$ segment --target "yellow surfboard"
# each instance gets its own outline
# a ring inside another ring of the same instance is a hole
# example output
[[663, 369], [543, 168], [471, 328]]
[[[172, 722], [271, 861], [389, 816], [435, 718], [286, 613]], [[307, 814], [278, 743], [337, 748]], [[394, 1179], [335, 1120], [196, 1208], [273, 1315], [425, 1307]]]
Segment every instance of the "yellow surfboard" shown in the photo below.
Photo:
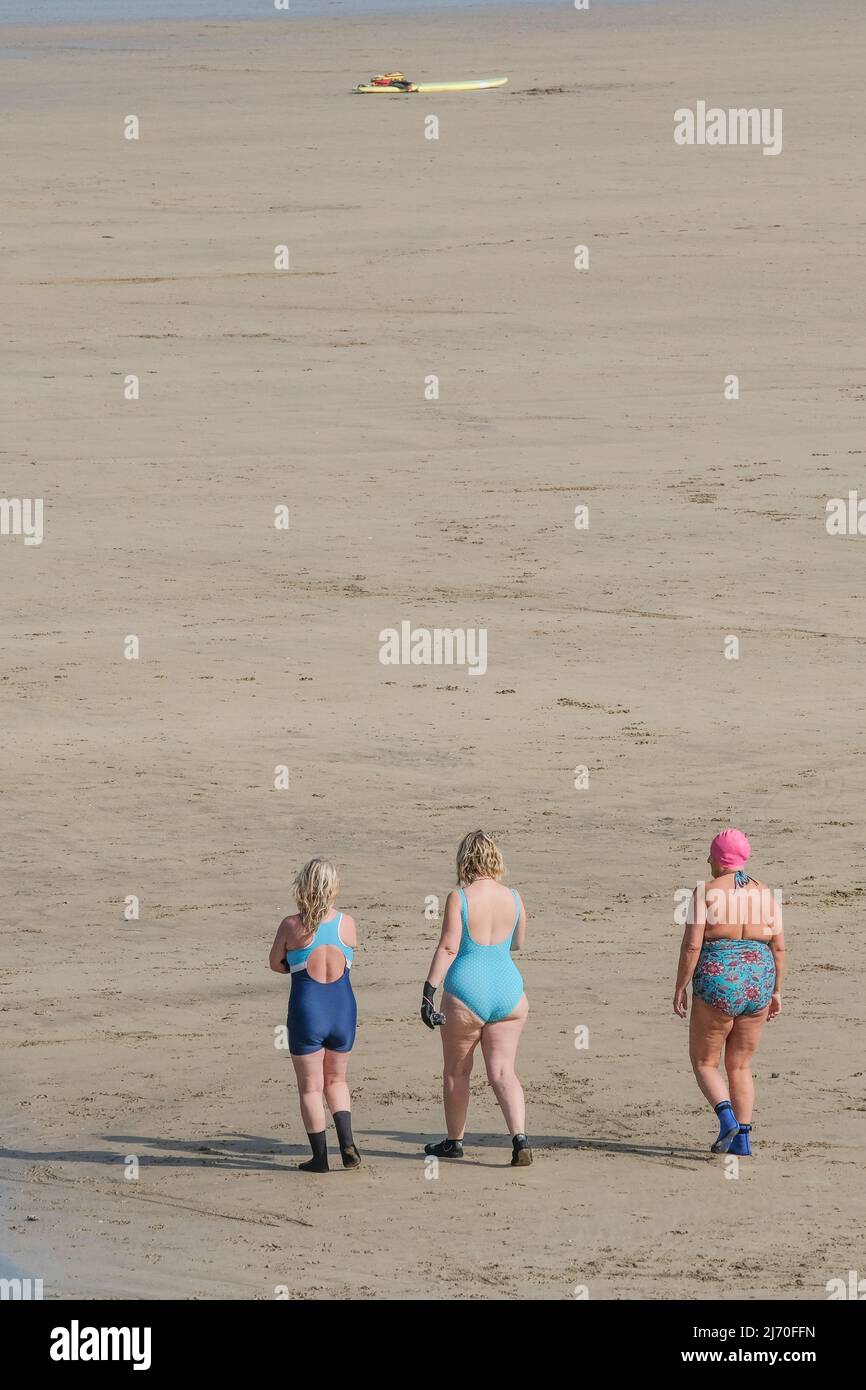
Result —
[[500, 87], [508, 82], [508, 77], [498, 77], [455, 82], [435, 82], [414, 84], [408, 89], [385, 85], [360, 84], [354, 88], [354, 93], [391, 93], [402, 94], [470, 91]]

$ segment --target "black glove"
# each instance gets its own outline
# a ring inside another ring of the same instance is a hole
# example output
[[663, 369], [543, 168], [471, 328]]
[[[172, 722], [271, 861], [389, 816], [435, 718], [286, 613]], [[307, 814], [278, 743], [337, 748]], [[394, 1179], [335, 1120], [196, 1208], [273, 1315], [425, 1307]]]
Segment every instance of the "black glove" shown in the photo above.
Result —
[[420, 1014], [422, 1020], [428, 1028], [432, 1029], [443, 1024], [446, 1020], [444, 1014], [435, 1009], [435, 988], [427, 981], [423, 987], [423, 994]]

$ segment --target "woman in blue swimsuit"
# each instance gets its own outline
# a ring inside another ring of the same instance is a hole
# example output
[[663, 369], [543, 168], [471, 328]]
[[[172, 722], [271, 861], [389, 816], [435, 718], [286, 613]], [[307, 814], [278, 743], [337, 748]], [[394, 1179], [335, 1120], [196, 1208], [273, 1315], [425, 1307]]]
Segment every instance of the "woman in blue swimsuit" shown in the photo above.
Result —
[[330, 862], [317, 858], [307, 863], [293, 882], [299, 912], [282, 920], [270, 951], [270, 968], [280, 974], [291, 973], [291, 990], [287, 1017], [289, 1048], [297, 1078], [302, 1116], [313, 1157], [299, 1166], [302, 1171], [320, 1173], [328, 1171], [325, 1100], [333, 1115], [344, 1168], [358, 1168], [362, 1162], [353, 1137], [351, 1121], [351, 1099], [347, 1081], [348, 1060], [355, 1040], [357, 1010], [349, 975], [357, 942], [357, 928], [352, 916], [335, 910], [338, 882], [336, 870]]
[[[751, 852], [748, 839], [741, 831], [730, 828], [715, 836], [708, 855], [713, 880], [695, 890], [681, 947], [673, 1007], [678, 1016], [685, 1017], [688, 1010], [688, 984], [692, 983], [693, 995], [690, 1023], [690, 1058], [699, 1087], [716, 1112], [721, 1129], [711, 1151], [750, 1157], [754, 1088], [751, 1063], [766, 1021], [781, 1013], [781, 984], [786, 957], [781, 907], [770, 890], [744, 870]], [[727, 1086], [719, 1069], [723, 1047]]]
[[[448, 894], [440, 938], [423, 991], [421, 1018], [430, 1029], [441, 1025], [444, 1063], [443, 1089], [447, 1136], [441, 1143], [425, 1145], [425, 1152], [436, 1157], [461, 1158], [474, 1053], [480, 1041], [489, 1080], [512, 1136], [512, 1167], [530, 1164], [533, 1155], [525, 1131], [525, 1104], [523, 1090], [515, 1071], [516, 1053], [529, 1008], [521, 976], [509, 953], [523, 946], [526, 916], [518, 893], [499, 882], [505, 871], [500, 852], [491, 837], [479, 829], [464, 837], [457, 854], [457, 889]], [[436, 1010], [433, 996], [443, 982], [442, 1013]]]

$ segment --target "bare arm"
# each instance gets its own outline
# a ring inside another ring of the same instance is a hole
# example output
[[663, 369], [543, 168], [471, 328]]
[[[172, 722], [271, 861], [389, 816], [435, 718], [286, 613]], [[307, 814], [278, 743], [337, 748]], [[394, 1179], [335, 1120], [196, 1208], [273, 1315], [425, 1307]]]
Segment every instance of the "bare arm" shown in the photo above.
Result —
[[458, 953], [461, 939], [461, 918], [459, 892], [453, 890], [447, 896], [439, 942], [434, 953], [427, 976], [427, 981], [435, 989], [441, 985], [451, 963]]
[[520, 905], [519, 917], [512, 941], [511, 951], [522, 949], [525, 940], [526, 928], [526, 918], [525, 909], [522, 900], [518, 893], [518, 901]]
[[285, 960], [286, 948], [286, 919], [284, 919], [277, 929], [269, 956], [269, 968], [276, 973], [285, 974], [289, 973], [289, 968]]
[[773, 954], [776, 971], [776, 976], [773, 993], [767, 1016], [769, 1020], [775, 1018], [781, 1011], [781, 986], [786, 964], [786, 952], [783, 916], [780, 903], [775, 902], [771, 924], [770, 948]]
[[674, 1012], [681, 1017], [686, 1017], [688, 1006], [687, 990], [695, 971], [702, 947], [706, 920], [706, 904], [702, 888], [695, 890], [690, 906], [689, 913], [680, 948], [673, 1004]]

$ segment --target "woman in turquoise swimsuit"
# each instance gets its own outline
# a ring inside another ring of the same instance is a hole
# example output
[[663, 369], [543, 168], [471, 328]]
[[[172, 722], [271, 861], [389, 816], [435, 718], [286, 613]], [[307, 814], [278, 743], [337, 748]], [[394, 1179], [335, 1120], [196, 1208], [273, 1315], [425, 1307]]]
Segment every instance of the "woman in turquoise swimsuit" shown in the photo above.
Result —
[[[711, 1151], [750, 1157], [754, 1086], [751, 1063], [766, 1021], [781, 1013], [781, 983], [784, 971], [785, 947], [781, 907], [770, 890], [744, 870], [751, 852], [748, 839], [741, 831], [729, 828], [715, 837], [708, 852], [713, 881], [696, 888], [681, 946], [673, 1006], [676, 1014], [684, 1018], [688, 1010], [688, 984], [692, 983], [693, 995], [690, 1023], [690, 1058], [699, 1087], [716, 1112], [721, 1129]], [[727, 1086], [719, 1069], [723, 1047]]]
[[[463, 1141], [475, 1049], [480, 1041], [488, 1078], [512, 1136], [512, 1167], [529, 1165], [533, 1155], [525, 1131], [525, 1100], [515, 1069], [517, 1046], [529, 1010], [521, 975], [509, 954], [524, 944], [526, 916], [518, 893], [499, 882], [505, 871], [500, 852], [491, 837], [479, 829], [465, 836], [457, 852], [458, 889], [448, 893], [440, 938], [423, 991], [421, 1018], [430, 1029], [441, 1025], [444, 1063], [443, 1088], [447, 1138], [439, 1143], [425, 1145], [425, 1152], [436, 1157], [463, 1158]], [[443, 982], [442, 1013], [436, 1010], [433, 996]]]

